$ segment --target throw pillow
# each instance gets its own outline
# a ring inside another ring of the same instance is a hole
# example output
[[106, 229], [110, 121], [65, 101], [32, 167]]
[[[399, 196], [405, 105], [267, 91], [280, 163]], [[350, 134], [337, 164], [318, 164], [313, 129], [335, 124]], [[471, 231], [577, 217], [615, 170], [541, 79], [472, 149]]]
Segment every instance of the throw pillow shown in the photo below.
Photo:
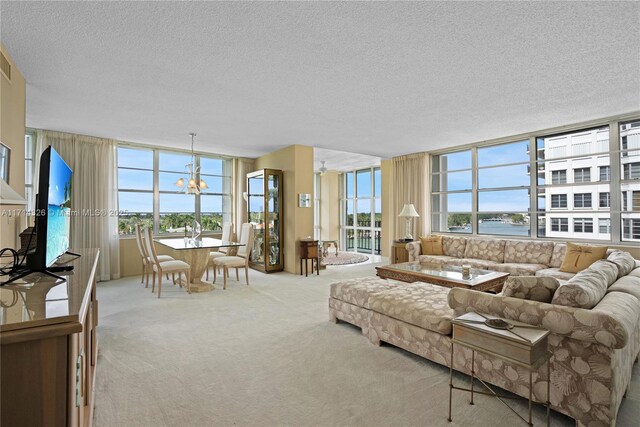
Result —
[[577, 273], [585, 269], [598, 260], [603, 259], [606, 254], [608, 247], [602, 246], [579, 245], [568, 242], [564, 259], [560, 267], [561, 272]]
[[590, 309], [596, 306], [605, 295], [607, 291], [607, 277], [595, 269], [588, 268], [581, 271], [568, 281], [560, 286], [558, 288], [553, 296], [551, 303], [565, 306]]
[[623, 251], [613, 251], [607, 258], [607, 260], [615, 264], [618, 268], [618, 278], [629, 274], [635, 267], [635, 260], [631, 254], [627, 252]]
[[521, 276], [514, 276], [507, 279], [502, 291], [503, 296], [523, 299], [547, 303], [551, 302], [553, 296], [556, 290], [560, 285], [558, 279], [551, 277]]
[[442, 236], [434, 235], [420, 237], [421, 246], [423, 255], [443, 255]]

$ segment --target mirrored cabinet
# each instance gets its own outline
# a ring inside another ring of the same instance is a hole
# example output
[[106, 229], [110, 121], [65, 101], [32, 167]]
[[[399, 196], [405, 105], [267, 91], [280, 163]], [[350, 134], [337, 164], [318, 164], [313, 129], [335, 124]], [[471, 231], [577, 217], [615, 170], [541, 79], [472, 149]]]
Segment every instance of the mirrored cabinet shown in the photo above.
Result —
[[247, 201], [249, 222], [253, 225], [255, 237], [253, 248], [250, 258], [250, 267], [267, 273], [284, 270], [283, 239], [283, 195], [282, 190], [283, 174], [282, 170], [264, 169], [247, 174]]

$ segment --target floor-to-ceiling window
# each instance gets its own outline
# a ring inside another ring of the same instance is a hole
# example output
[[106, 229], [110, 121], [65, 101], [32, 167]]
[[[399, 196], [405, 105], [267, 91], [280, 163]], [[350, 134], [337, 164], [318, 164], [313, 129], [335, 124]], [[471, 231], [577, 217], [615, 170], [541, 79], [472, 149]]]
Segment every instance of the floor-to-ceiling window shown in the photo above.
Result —
[[342, 207], [341, 212], [341, 247], [345, 250], [379, 255], [381, 251], [380, 241], [382, 216], [381, 203], [381, 175], [380, 168], [369, 168], [341, 174]]
[[181, 178], [188, 178], [185, 168], [192, 160], [191, 153], [125, 145], [120, 145], [118, 151], [119, 229], [121, 234], [132, 234], [136, 222], [154, 227], [154, 233], [183, 233], [196, 219], [202, 226], [203, 231], [219, 231], [223, 222], [231, 220], [231, 160], [196, 154], [193, 159], [199, 172], [197, 179], [205, 181], [207, 185], [199, 194], [187, 194], [179, 191], [176, 182]]
[[432, 157], [431, 193], [432, 211], [432, 229], [437, 232], [463, 233], [612, 241], [640, 241], [640, 119], [628, 120], [603, 120], [601, 124], [541, 135], [534, 132], [527, 136], [501, 143], [472, 146], [463, 150], [435, 153]]

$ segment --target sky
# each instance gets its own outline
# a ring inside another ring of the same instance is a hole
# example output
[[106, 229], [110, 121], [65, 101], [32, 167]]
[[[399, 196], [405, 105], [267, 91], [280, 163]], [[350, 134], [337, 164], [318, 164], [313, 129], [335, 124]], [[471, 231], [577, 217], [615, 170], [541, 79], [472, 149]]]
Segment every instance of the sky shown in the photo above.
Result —
[[[183, 212], [193, 212], [195, 208], [195, 196], [178, 193], [179, 188], [174, 183], [180, 178], [188, 178], [185, 166], [191, 162], [191, 156], [187, 154], [159, 152], [159, 191], [172, 193], [160, 195], [160, 213]], [[143, 149], [118, 147], [118, 185], [120, 189], [153, 191], [153, 150]], [[201, 198], [201, 212], [222, 212], [222, 196], [205, 195], [204, 193], [222, 193], [224, 181], [231, 179], [213, 175], [222, 175], [224, 161], [220, 159], [201, 158], [201, 178], [205, 180], [209, 188], [203, 191]], [[119, 209], [131, 212], [153, 213], [153, 194], [147, 193], [119, 192]], [[151, 170], [133, 170], [125, 168], [149, 169]]]
[[61, 205], [65, 202], [64, 193], [64, 188], [66, 183], [69, 183], [69, 188], [72, 175], [72, 171], [71, 170], [62, 159], [55, 150], [51, 149], [50, 173], [48, 203], [50, 205]]
[[[370, 169], [356, 172], [356, 181], [358, 194], [357, 197], [371, 197], [371, 174]], [[381, 172], [379, 168], [376, 168], [374, 174], [374, 189], [375, 197], [381, 197]], [[354, 182], [353, 173], [350, 172], [346, 174], [347, 176], [347, 197], [351, 199], [354, 195]]]

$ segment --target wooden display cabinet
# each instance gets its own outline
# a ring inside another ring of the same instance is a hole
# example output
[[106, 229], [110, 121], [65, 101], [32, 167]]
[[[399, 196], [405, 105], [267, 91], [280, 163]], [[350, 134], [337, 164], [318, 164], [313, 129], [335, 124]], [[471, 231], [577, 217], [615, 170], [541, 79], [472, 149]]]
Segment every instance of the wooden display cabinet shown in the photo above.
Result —
[[274, 169], [265, 169], [247, 174], [247, 201], [249, 222], [253, 225], [255, 238], [249, 264], [253, 268], [268, 273], [284, 270], [284, 255], [283, 250], [284, 246], [283, 233], [283, 171]]

